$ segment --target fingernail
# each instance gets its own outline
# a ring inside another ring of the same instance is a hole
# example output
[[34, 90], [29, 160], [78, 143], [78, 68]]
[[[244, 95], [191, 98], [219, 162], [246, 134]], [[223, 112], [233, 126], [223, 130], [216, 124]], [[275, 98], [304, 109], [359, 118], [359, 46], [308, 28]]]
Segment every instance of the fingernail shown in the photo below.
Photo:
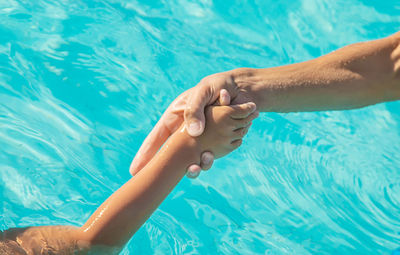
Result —
[[194, 121], [189, 124], [188, 131], [191, 136], [197, 136], [201, 134], [201, 125], [199, 121]]
[[189, 168], [186, 174], [187, 176], [187, 177], [191, 178], [195, 178], [199, 176], [200, 172], [200, 170], [194, 170], [194, 168], [192, 169]]
[[187, 169], [187, 173], [192, 175], [196, 175], [197, 173], [201, 171], [201, 170], [200, 166], [196, 164], [194, 164], [190, 165]]
[[254, 112], [256, 109], [256, 104], [252, 102], [249, 102], [248, 104], [251, 109], [251, 112]]
[[230, 99], [228, 95], [223, 95], [221, 98], [221, 105], [229, 105], [230, 101]]
[[211, 156], [207, 154], [203, 154], [202, 156], [202, 160], [201, 158], [203, 164], [209, 165], [212, 161], [212, 160]]
[[229, 105], [230, 103], [230, 96], [229, 92], [225, 89], [222, 89], [220, 92], [221, 105]]

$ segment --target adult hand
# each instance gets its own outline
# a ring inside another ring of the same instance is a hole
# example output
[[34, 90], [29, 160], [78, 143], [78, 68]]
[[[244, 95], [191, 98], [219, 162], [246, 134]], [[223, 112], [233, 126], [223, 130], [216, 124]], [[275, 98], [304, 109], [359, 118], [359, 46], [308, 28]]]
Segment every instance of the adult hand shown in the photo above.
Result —
[[[202, 79], [198, 85], [184, 92], [173, 101], [162, 116], [159, 121], [145, 140], [142, 145], [131, 164], [130, 168], [130, 172], [133, 176], [144, 167], [152, 158], [158, 150], [171, 134], [175, 132], [184, 121], [189, 134], [193, 136], [200, 136], [204, 130], [205, 122], [204, 108], [208, 105], [217, 104], [223, 105], [238, 104], [253, 101], [245, 90], [240, 89], [234, 80], [233, 72], [226, 72], [211, 75]], [[187, 172], [188, 177], [193, 178], [197, 177], [202, 169], [207, 171], [212, 165], [214, 158], [211, 152], [204, 152], [201, 156], [201, 165], [190, 165]], [[256, 107], [255, 104], [249, 104], [246, 110], [245, 118], [254, 112]]]

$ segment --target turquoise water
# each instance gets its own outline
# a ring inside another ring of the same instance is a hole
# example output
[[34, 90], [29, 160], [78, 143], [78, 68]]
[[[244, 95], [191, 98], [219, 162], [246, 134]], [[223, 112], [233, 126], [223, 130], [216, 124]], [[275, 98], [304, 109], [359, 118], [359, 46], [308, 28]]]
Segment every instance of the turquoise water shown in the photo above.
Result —
[[[206, 75], [239, 67], [272, 67], [311, 59], [350, 43], [383, 37], [400, 30], [400, 4], [396, 0], [379, 1], [357, 0], [229, 1], [217, 0], [185, 1], [66, 1], [40, 0], [34, 1], [0, 0], [0, 229], [45, 224], [82, 224], [102, 201], [129, 178], [128, 170], [131, 159], [168, 104], [180, 93], [193, 86]], [[351, 111], [282, 114], [264, 113], [254, 124], [241, 148], [225, 158], [217, 161], [212, 170], [195, 180], [184, 179], [129, 243], [122, 254], [249, 254], [389, 254], [400, 246], [400, 102], [394, 102]]]

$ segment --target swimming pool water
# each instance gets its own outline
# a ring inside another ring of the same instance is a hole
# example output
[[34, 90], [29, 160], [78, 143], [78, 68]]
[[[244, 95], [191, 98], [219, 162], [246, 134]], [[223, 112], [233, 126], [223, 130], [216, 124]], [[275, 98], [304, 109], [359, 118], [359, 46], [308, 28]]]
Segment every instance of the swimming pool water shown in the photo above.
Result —
[[[400, 30], [400, 6], [398, 1], [339, 0], [247, 1], [201, 0], [142, 1], [0, 0], [0, 230], [33, 225], [82, 224], [101, 202], [129, 178], [128, 168], [131, 160], [143, 140], [171, 101], [180, 93], [193, 86], [206, 75], [239, 67], [269, 67], [304, 61], [327, 53], [347, 44], [386, 36]], [[240, 149], [215, 163], [213, 169], [196, 180], [184, 179], [129, 243], [121, 254], [389, 254], [400, 246], [400, 102], [393, 102], [351, 111], [282, 114], [264, 113], [256, 121]]]

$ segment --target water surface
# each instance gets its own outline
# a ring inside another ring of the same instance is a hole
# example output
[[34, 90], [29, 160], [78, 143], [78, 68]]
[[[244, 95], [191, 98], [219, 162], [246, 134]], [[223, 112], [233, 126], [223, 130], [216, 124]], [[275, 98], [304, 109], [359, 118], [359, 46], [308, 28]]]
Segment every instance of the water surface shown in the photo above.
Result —
[[[82, 224], [101, 202], [129, 178], [128, 168], [131, 160], [143, 140], [171, 101], [180, 93], [193, 86], [204, 76], [239, 67], [269, 67], [309, 60], [351, 43], [380, 38], [400, 30], [400, 4], [396, 1], [322, 0], [266, 1], [181, 0], [163, 1], [66, 1], [40, 0], [34, 1], [0, 0], [0, 223], [0, 229], [47, 224]], [[254, 254], [389, 254], [400, 245], [400, 133], [400, 103], [394, 102], [352, 111], [283, 114], [269, 113], [260, 116], [240, 149], [215, 164], [213, 170], [194, 180], [184, 179], [130, 242], [121, 254]]]

